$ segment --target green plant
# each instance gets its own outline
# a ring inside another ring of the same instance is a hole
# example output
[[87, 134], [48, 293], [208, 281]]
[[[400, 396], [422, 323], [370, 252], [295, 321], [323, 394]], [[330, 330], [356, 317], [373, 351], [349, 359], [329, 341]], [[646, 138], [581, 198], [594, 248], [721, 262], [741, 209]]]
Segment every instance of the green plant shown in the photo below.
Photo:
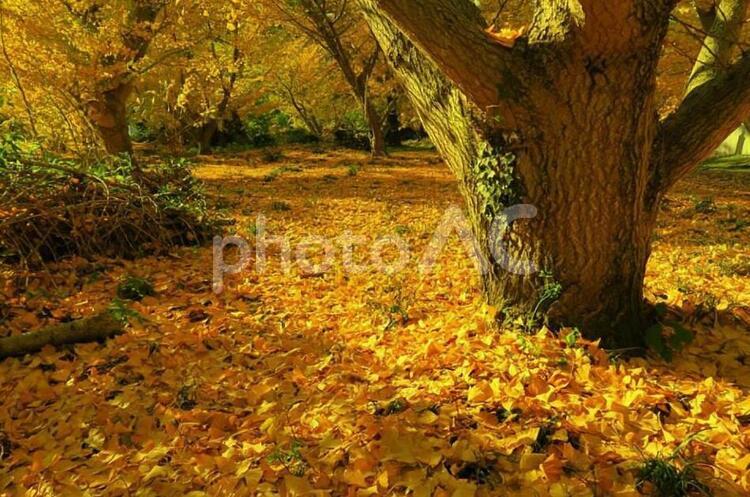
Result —
[[716, 211], [716, 204], [712, 198], [707, 198], [703, 199], [694, 201], [693, 209], [697, 213], [703, 214], [707, 214], [712, 213]]
[[118, 284], [117, 291], [117, 296], [121, 299], [135, 301], [141, 301], [144, 297], [155, 295], [155, 291], [152, 283], [147, 279], [134, 276], [127, 276]]
[[126, 323], [133, 319], [143, 323], [146, 319], [139, 313], [129, 308], [127, 304], [118, 298], [114, 298], [108, 307], [108, 311], [115, 320], [122, 323]]
[[[302, 172], [302, 168], [295, 166], [290, 166], [286, 165], [281, 167], [276, 168], [264, 177], [264, 181], [269, 182], [274, 180], [280, 176], [285, 173], [292, 172]], [[273, 162], [272, 160], [268, 162]]]
[[347, 166], [347, 174], [352, 177], [357, 176], [360, 170], [360, 166], [356, 164], [351, 164]]
[[283, 465], [292, 475], [300, 477], [303, 476], [307, 468], [307, 464], [301, 452], [303, 446], [301, 441], [294, 439], [288, 449], [277, 446], [274, 450], [268, 457], [269, 462]]
[[516, 160], [515, 155], [498, 153], [488, 142], [482, 142], [477, 158], [471, 166], [472, 178], [476, 189], [482, 199], [483, 207], [483, 213], [487, 220], [491, 221], [499, 215], [506, 206], [515, 203], [516, 197], [513, 186], [514, 182], [513, 170]]
[[410, 230], [408, 226], [399, 225], [394, 230], [397, 235], [403, 236], [407, 234]]
[[382, 406], [376, 403], [375, 403], [373, 410], [374, 415], [379, 416], [389, 416], [395, 414], [400, 413], [406, 410], [409, 405], [405, 398], [398, 398], [391, 401], [386, 405]]
[[286, 212], [291, 210], [291, 206], [287, 203], [282, 201], [274, 201], [271, 205], [271, 209], [278, 212]]
[[675, 353], [680, 351], [694, 340], [694, 335], [679, 323], [675, 321], [665, 320], [667, 310], [665, 304], [659, 304], [654, 308], [658, 318], [664, 320], [663, 322], [658, 322], [647, 329], [645, 335], [645, 339], [647, 347], [667, 361], [671, 361]]
[[410, 319], [409, 310], [413, 302], [414, 294], [406, 294], [401, 284], [396, 284], [393, 287], [386, 289], [387, 295], [382, 299], [386, 302], [370, 302], [370, 307], [377, 312], [382, 315], [385, 321], [384, 330], [389, 331], [399, 325], [406, 325]]
[[542, 270], [539, 275], [542, 280], [542, 285], [539, 291], [539, 298], [534, 308], [527, 318], [525, 327], [529, 332], [538, 324], [537, 319], [540, 312], [550, 307], [553, 303], [559, 299], [562, 293], [563, 289], [562, 285], [556, 280], [550, 271]]
[[646, 490], [647, 486], [650, 486], [655, 497], [688, 497], [695, 494], [704, 495], [711, 495], [708, 487], [699, 480], [694, 470], [694, 465], [686, 462], [681, 469], [674, 462], [678, 455], [667, 458], [656, 457], [647, 459], [637, 468], [637, 479], [636, 486], [639, 491]]
[[244, 130], [247, 137], [248, 145], [252, 147], [264, 147], [276, 144], [276, 140], [272, 134], [273, 115], [271, 112], [258, 115], [252, 115], [247, 118], [244, 123]]
[[574, 328], [562, 337], [569, 348], [573, 348], [577, 345], [577, 341], [581, 339], [582, 335], [579, 329]]

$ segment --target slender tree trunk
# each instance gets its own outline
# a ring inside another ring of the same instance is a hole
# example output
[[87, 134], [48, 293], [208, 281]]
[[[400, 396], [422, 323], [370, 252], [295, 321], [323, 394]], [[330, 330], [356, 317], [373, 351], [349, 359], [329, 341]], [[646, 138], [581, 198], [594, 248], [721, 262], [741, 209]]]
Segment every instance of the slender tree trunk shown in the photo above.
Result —
[[745, 151], [745, 143], [747, 140], [746, 136], [750, 131], [750, 126], [748, 126], [748, 123], [743, 123], [739, 130], [740, 134], [737, 138], [737, 146], [734, 150], [734, 155], [744, 155]]
[[89, 117], [100, 136], [107, 152], [113, 155], [133, 155], [132, 143], [129, 135], [127, 113], [127, 100], [132, 91], [132, 86], [128, 84], [122, 84], [100, 95], [98, 100], [93, 101], [88, 103]]
[[364, 111], [366, 120], [370, 129], [370, 134], [371, 152], [373, 156], [377, 157], [386, 155], [386, 146], [385, 135], [383, 127], [383, 123], [380, 114], [375, 109], [371, 102], [366, 101], [364, 105]]
[[401, 125], [398, 104], [398, 98], [392, 94], [388, 96], [388, 105], [387, 114], [385, 120], [385, 124], [386, 144], [389, 146], [393, 146], [398, 147], [402, 145]]
[[198, 133], [198, 142], [199, 150], [201, 155], [206, 155], [211, 153], [213, 140], [219, 128], [219, 123], [217, 119], [212, 119], [201, 126]]

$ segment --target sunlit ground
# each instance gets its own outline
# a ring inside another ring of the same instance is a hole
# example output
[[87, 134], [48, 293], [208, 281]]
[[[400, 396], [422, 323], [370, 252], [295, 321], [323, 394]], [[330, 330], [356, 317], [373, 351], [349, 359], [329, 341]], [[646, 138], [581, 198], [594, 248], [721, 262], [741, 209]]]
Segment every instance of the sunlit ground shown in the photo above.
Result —
[[[300, 267], [284, 272], [278, 248], [268, 250], [269, 270], [259, 275], [253, 268], [227, 279], [225, 292], [217, 296], [211, 290], [212, 248], [185, 249], [170, 257], [133, 261], [69, 262], [49, 267], [51, 275], [6, 273], [7, 317], [0, 324], [0, 336], [90, 314], [111, 302], [118, 280], [127, 273], [153, 278], [159, 294], [133, 306], [145, 319], [105, 346], [91, 344], [0, 362], [0, 495], [129, 495], [162, 497], [216, 495], [402, 495], [410, 491], [416, 496], [531, 495], [573, 496], [636, 495], [636, 468], [650, 457], [671, 456], [677, 447], [719, 496], [750, 493], [750, 358], [750, 215], [750, 172], [719, 170], [698, 172], [678, 186], [665, 203], [648, 275], [648, 297], [671, 307], [670, 316], [698, 334], [694, 342], [669, 365], [656, 358], [614, 362], [591, 343], [565, 343], [544, 329], [528, 334], [499, 332], [487, 324], [487, 311], [479, 301], [473, 268], [454, 237], [430, 274], [420, 275], [415, 262], [393, 275], [370, 268], [358, 275], [344, 270], [340, 255], [330, 273], [301, 274]], [[407, 240], [415, 258], [421, 255], [447, 208], [461, 203], [452, 177], [435, 155], [424, 152], [401, 153], [372, 165], [365, 155], [341, 152], [288, 151], [278, 163], [263, 163], [261, 153], [207, 160], [197, 171], [237, 223], [232, 230], [253, 241], [259, 213], [267, 217], [267, 236], [288, 235], [293, 242], [311, 235], [335, 238], [347, 231], [370, 241], [353, 254], [360, 261], [377, 238], [395, 234]], [[29, 277], [30, 289], [21, 298], [14, 296], [17, 279]]]

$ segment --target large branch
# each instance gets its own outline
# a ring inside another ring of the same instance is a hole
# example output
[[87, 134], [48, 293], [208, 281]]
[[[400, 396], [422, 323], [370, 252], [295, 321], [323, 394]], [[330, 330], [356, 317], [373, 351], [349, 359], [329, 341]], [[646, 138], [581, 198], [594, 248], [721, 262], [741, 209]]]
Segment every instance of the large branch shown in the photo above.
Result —
[[748, 0], [722, 0], [715, 3], [712, 15], [698, 13], [703, 25], [711, 23], [707, 32], [690, 77], [686, 93], [689, 93], [696, 88], [720, 74], [730, 66], [732, 55], [737, 45], [748, 6]]
[[4, 338], [0, 338], [0, 360], [10, 357], [17, 357], [40, 351], [46, 346], [58, 346], [69, 344], [86, 343], [111, 338], [123, 333], [123, 323], [115, 319], [110, 312], [106, 311], [93, 317], [70, 322], [48, 327], [41, 330]]
[[747, 53], [727, 71], [692, 91], [683, 101], [679, 108], [662, 122], [657, 144], [660, 164], [657, 172], [659, 185], [662, 190], [669, 187], [713, 153], [721, 144], [750, 114], [750, 53]]
[[504, 95], [513, 94], [505, 89], [519, 79], [513, 73], [521, 66], [511, 50], [493, 40], [486, 30], [486, 23], [479, 10], [470, 0], [374, 0], [374, 6], [383, 13], [449, 77], [477, 106], [483, 109], [499, 104]]

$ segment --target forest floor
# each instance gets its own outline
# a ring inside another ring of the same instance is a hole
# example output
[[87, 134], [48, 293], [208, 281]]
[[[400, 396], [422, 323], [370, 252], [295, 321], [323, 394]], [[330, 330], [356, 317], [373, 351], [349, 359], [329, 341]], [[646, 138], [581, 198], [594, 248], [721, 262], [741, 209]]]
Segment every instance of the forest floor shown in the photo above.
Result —
[[[360, 496], [413, 494], [417, 496], [636, 496], [638, 473], [648, 459], [690, 468], [718, 495], [749, 495], [750, 479], [750, 170], [702, 170], [680, 184], [665, 202], [648, 274], [647, 292], [653, 303], [663, 302], [697, 337], [668, 364], [659, 358], [615, 360], [592, 343], [557, 337], [542, 327], [528, 333], [497, 330], [487, 322], [491, 310], [481, 304], [472, 265], [455, 235], [428, 274], [421, 274], [414, 259], [403, 270], [388, 274], [371, 265], [359, 272], [347, 271], [340, 253], [328, 273], [281, 267], [279, 246], [268, 250], [268, 268], [260, 274], [253, 266], [227, 279], [222, 294], [212, 292], [212, 247], [182, 249], [167, 257], [89, 262], [72, 260], [50, 266], [47, 273], [17, 274], [6, 268], [0, 275], [0, 337], [87, 315], [108, 307], [126, 274], [150, 279], [157, 294], [131, 305], [140, 315], [125, 334], [104, 344], [87, 344], [0, 362], [0, 496], [62, 496], [97, 495], [152, 497], [282, 495]], [[434, 153], [405, 151], [373, 163], [363, 154], [335, 151], [287, 150], [278, 162], [265, 163], [260, 152], [204, 160], [196, 171], [250, 244], [263, 233], [257, 215], [264, 215], [266, 236], [287, 236], [294, 244], [309, 236], [337, 238], [346, 232], [363, 237], [353, 259], [364, 258], [379, 237], [398, 235], [419, 258], [449, 207], [461, 205], [455, 182]], [[393, 242], [382, 257], [392, 257]]]

